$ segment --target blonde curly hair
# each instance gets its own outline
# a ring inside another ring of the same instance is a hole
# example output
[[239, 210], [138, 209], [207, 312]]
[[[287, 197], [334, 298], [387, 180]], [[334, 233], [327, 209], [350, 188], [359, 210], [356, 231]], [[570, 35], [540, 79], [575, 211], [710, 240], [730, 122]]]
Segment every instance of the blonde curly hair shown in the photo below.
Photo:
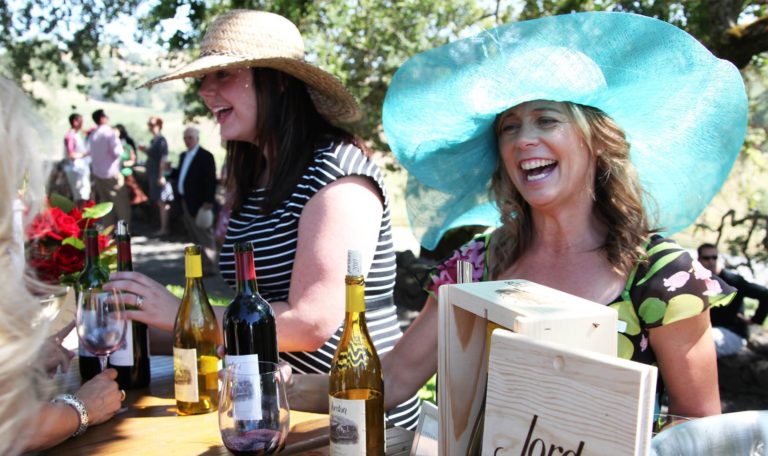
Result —
[[45, 171], [42, 158], [53, 150], [45, 145], [49, 137], [42, 128], [42, 123], [24, 93], [12, 82], [0, 76], [0, 136], [3, 140], [0, 156], [0, 274], [0, 370], [0, 455], [17, 454], [23, 450], [26, 439], [35, 430], [23, 428], [26, 418], [36, 413], [48, 393], [48, 384], [43, 374], [40, 359], [40, 352], [48, 330], [47, 323], [31, 325], [40, 310], [39, 300], [29, 291], [46, 289], [25, 266], [23, 247], [23, 228], [41, 206], [45, 194], [44, 183]]
[[[596, 167], [593, 198], [596, 216], [608, 227], [608, 233], [602, 248], [607, 259], [619, 273], [628, 274], [643, 254], [642, 247], [651, 232], [648, 216], [643, 205], [643, 195], [650, 201], [640, 185], [636, 170], [629, 157], [629, 144], [623, 131], [607, 114], [595, 108], [564, 101], [566, 113], [580, 131], [591, 155], [595, 157]], [[496, 231], [491, 249], [494, 261], [491, 273], [495, 279], [531, 246], [533, 232], [531, 208], [514, 186], [500, 158], [493, 174], [490, 187], [491, 197], [500, 209], [502, 225]]]

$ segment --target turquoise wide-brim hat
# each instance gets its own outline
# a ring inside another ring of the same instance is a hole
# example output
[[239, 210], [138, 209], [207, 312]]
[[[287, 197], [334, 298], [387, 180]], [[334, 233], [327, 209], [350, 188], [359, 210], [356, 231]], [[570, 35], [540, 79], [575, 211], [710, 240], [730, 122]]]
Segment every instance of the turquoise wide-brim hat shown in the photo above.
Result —
[[644, 16], [624, 13], [592, 12], [548, 17], [503, 25], [422, 53], [408, 59], [394, 75], [383, 106], [383, 124], [387, 139], [397, 159], [408, 171], [406, 205], [412, 230], [423, 246], [432, 250], [447, 230], [464, 225], [497, 226], [500, 222], [499, 211], [489, 199], [489, 183], [498, 159], [494, 122], [497, 115], [509, 108], [531, 100], [567, 101], [599, 108], [613, 118], [625, 131], [631, 145], [630, 156], [638, 171], [641, 184], [651, 198], [645, 201], [651, 224], [670, 234], [691, 225], [722, 186], [742, 146], [747, 124], [747, 99], [741, 74], [731, 63], [717, 58], [689, 34], [668, 23]]

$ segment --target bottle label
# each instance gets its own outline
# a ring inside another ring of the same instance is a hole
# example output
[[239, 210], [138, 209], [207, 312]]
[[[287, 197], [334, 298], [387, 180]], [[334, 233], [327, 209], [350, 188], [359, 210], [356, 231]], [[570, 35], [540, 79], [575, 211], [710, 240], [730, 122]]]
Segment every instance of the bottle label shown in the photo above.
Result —
[[259, 366], [259, 359], [257, 354], [249, 355], [226, 355], [225, 362], [228, 367], [232, 366], [231, 391], [233, 406], [233, 420], [262, 420], [262, 396]]
[[127, 321], [124, 340], [120, 348], [109, 356], [109, 363], [114, 366], [134, 366], [133, 345], [133, 325], [131, 321]]
[[354, 400], [335, 398], [329, 395], [330, 429], [330, 454], [337, 456], [349, 456], [366, 454], [366, 421], [365, 408], [366, 402], [363, 400]]
[[196, 349], [186, 349], [173, 347], [174, 361], [174, 374], [175, 400], [182, 402], [199, 402], [198, 376], [197, 361], [197, 353]]

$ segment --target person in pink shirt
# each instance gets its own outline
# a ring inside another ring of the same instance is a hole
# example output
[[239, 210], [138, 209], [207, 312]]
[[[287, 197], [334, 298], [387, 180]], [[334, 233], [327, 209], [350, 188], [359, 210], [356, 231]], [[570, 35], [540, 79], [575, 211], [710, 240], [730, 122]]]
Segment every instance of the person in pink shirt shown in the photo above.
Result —
[[63, 169], [66, 175], [71, 191], [73, 200], [79, 203], [90, 199], [91, 190], [90, 173], [90, 158], [84, 140], [80, 131], [82, 127], [82, 115], [75, 113], [69, 116], [70, 129], [67, 133], [64, 139], [64, 156]]
[[130, 222], [131, 213], [129, 193], [124, 184], [124, 177], [120, 171], [121, 159], [123, 148], [118, 132], [109, 125], [109, 118], [102, 109], [93, 112], [92, 117], [97, 126], [90, 134], [88, 142], [92, 160], [91, 168], [94, 179], [94, 191], [99, 202], [114, 202], [114, 209], [103, 220], [108, 224], [114, 224], [119, 219]]

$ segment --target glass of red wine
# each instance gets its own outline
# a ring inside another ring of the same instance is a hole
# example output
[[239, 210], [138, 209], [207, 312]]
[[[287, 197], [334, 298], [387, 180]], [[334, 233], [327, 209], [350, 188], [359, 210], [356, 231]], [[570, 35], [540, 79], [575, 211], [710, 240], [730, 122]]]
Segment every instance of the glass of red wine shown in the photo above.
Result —
[[122, 294], [117, 290], [108, 291], [99, 289], [82, 290], [78, 295], [76, 315], [76, 326], [79, 339], [84, 348], [98, 357], [102, 371], [106, 368], [108, 356], [119, 348], [123, 343], [126, 330], [127, 320]]
[[244, 362], [228, 366], [224, 371], [223, 382], [220, 393], [218, 414], [221, 437], [226, 448], [236, 455], [250, 456], [275, 454], [283, 448], [289, 429], [289, 408], [283, 376], [275, 363], [269, 362]]

